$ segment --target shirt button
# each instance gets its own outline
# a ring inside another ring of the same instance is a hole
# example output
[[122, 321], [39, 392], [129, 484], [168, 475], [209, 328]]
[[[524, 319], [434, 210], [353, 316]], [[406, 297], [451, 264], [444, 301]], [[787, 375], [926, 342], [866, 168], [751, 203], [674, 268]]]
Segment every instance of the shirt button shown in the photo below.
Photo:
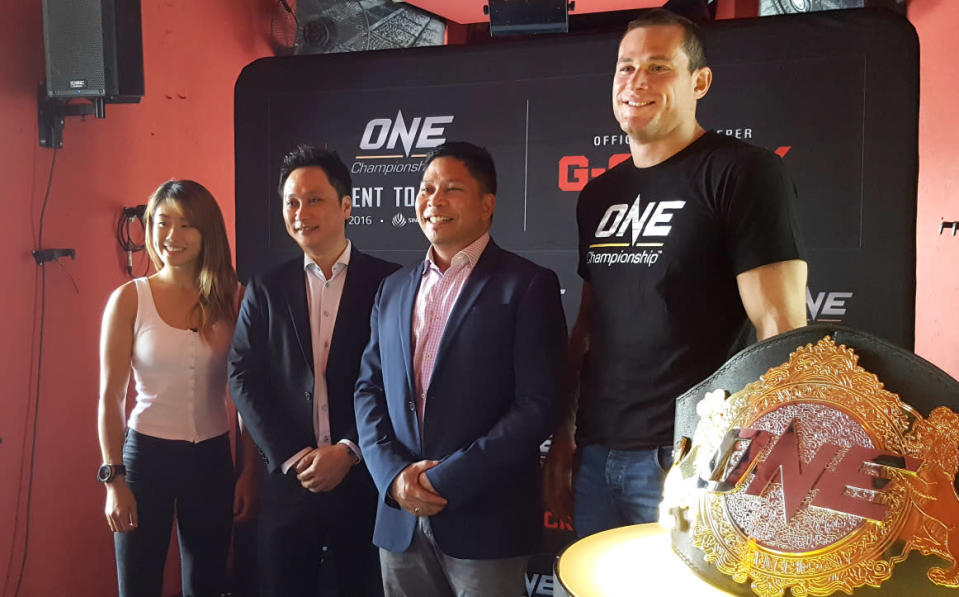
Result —
[[304, 396], [307, 401], [310, 401], [312, 397], [310, 392], [304, 392]]
[[432, 355], [428, 353], [425, 356], [426, 359], [431, 359], [432, 357]]
[[326, 411], [327, 410], [327, 406], [328, 405], [324, 404], [320, 406], [322, 411]]
[[323, 344], [324, 348], [328, 348], [329, 346], [329, 342], [325, 340]]
[[323, 316], [325, 317], [329, 317], [329, 312], [327, 311], [323, 311]]
[[330, 440], [329, 436], [325, 436], [322, 438], [323, 442], [324, 442], [328, 443]]

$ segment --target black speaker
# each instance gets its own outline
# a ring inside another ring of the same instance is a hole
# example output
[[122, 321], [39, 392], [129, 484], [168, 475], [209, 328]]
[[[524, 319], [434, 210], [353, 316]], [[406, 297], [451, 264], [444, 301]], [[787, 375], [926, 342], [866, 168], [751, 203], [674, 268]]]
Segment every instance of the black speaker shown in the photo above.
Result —
[[101, 98], [110, 103], [137, 102], [144, 92], [143, 61], [140, 0], [43, 0], [43, 28], [46, 64], [46, 83], [47, 95], [52, 98]]
[[491, 36], [514, 35], [529, 35], [547, 33], [564, 33], [568, 31], [568, 0], [488, 0], [488, 5], [484, 8], [489, 14]]

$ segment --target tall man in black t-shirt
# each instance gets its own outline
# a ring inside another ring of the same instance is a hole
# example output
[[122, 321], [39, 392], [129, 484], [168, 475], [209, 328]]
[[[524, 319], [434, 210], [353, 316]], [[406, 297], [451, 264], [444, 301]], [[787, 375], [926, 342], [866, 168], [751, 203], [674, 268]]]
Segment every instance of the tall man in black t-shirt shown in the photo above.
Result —
[[[613, 113], [630, 140], [631, 158], [589, 183], [581, 193], [577, 209], [580, 261], [578, 270], [584, 281], [580, 310], [570, 339], [570, 389], [565, 421], [554, 435], [546, 466], [546, 504], [560, 517], [573, 510], [575, 528], [580, 537], [613, 527], [657, 520], [665, 471], [670, 466], [675, 398], [713, 372], [734, 352], [746, 326], [752, 322], [760, 340], [805, 324], [804, 292], [808, 267], [801, 257], [793, 204], [796, 192], [777, 155], [703, 129], [696, 120], [696, 103], [708, 92], [713, 76], [705, 61], [702, 31], [694, 24], [665, 10], [652, 10], [630, 24], [620, 44], [612, 92]], [[572, 476], [574, 445], [578, 464]]]

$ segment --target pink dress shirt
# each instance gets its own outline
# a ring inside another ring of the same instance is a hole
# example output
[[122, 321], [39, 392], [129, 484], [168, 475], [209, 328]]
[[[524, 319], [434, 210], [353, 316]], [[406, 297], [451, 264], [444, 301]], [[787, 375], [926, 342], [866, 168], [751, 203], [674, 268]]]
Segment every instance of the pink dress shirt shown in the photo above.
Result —
[[412, 325], [413, 365], [416, 383], [417, 401], [417, 414], [422, 432], [426, 402], [426, 397], [435, 362], [436, 354], [451, 311], [466, 281], [486, 247], [491, 237], [486, 233], [453, 256], [449, 268], [443, 273], [435, 263], [432, 247], [427, 253], [420, 285], [414, 306]]
[[[310, 327], [311, 341], [314, 363], [313, 426], [318, 447], [332, 444], [329, 417], [329, 407], [328, 390], [325, 376], [332, 336], [347, 274], [351, 250], [351, 243], [348, 239], [346, 247], [336, 260], [332, 268], [331, 277], [327, 280], [321, 268], [311, 259], [304, 254], [304, 270]], [[284, 462], [281, 468], [284, 474], [301, 458], [313, 448], [305, 447]], [[361, 454], [359, 449], [351, 440], [343, 439], [337, 443], [346, 443], [357, 455]]]

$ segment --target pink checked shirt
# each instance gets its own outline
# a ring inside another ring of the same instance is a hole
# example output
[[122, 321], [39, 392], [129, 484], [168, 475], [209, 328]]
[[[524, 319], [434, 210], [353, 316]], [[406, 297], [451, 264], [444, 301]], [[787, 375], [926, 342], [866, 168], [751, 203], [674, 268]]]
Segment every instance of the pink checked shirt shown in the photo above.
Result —
[[420, 286], [415, 302], [412, 323], [413, 365], [416, 382], [417, 402], [417, 413], [422, 431], [427, 393], [434, 366], [437, 351], [451, 311], [461, 291], [473, 268], [488, 244], [490, 237], [487, 232], [455, 255], [451, 261], [450, 267], [443, 273], [434, 262], [432, 247], [428, 252]]

